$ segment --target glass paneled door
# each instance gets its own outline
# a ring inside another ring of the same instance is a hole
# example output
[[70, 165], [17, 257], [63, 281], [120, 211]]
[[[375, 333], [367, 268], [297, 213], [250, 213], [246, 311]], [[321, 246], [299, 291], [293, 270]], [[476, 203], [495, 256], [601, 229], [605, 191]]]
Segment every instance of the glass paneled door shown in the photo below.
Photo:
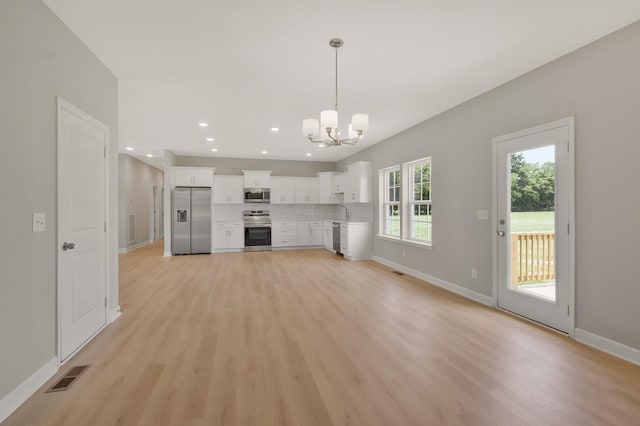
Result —
[[572, 332], [573, 317], [572, 282], [572, 245], [570, 241], [571, 213], [573, 209], [573, 176], [571, 139], [573, 132], [573, 120], [569, 119], [494, 139], [496, 157], [497, 195], [497, 244], [498, 306], [505, 309], [565, 332]]

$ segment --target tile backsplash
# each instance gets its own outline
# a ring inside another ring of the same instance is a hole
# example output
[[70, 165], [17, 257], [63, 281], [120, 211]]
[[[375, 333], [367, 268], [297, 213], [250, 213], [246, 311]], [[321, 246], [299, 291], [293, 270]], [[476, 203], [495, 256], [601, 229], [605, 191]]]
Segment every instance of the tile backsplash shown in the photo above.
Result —
[[[349, 221], [366, 222], [373, 222], [373, 203], [346, 203], [343, 205], [347, 208], [349, 217]], [[345, 220], [345, 210], [339, 205], [334, 208], [336, 208], [336, 215], [337, 219], [341, 220]]]
[[[336, 219], [341, 220], [345, 220], [345, 213], [343, 208], [338, 205], [316, 204], [312, 205], [296, 204], [215, 204], [213, 214], [215, 221], [222, 221], [243, 220], [243, 210], [269, 210], [272, 220], [309, 220], [326, 219], [331, 220]], [[343, 205], [348, 209], [349, 215], [349, 220], [356, 221], [373, 222], [373, 207], [372, 203], [347, 203]]]
[[214, 204], [214, 221], [220, 221], [243, 220], [243, 210], [269, 210], [272, 220], [303, 220], [326, 219], [336, 219], [336, 205], [325, 205], [319, 204], [311, 205], [289, 204]]

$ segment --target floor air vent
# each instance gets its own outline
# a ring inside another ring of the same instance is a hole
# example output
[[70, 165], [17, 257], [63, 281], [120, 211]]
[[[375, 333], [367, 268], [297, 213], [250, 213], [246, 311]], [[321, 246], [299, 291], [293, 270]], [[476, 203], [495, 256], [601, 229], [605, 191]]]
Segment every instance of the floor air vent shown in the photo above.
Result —
[[81, 366], [77, 366], [72, 368], [59, 380], [52, 387], [48, 389], [45, 393], [64, 391], [69, 389], [73, 383], [75, 383], [80, 376], [91, 366], [89, 365], [85, 365]]
[[391, 272], [397, 275], [402, 276], [406, 274], [404, 273], [399, 271], [395, 271], [395, 270]]

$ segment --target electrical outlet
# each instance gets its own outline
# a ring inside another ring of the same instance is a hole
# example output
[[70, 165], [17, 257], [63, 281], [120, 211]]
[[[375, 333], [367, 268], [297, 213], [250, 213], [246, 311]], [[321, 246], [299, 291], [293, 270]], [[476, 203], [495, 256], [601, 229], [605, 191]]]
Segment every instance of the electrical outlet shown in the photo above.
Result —
[[33, 213], [32, 226], [32, 231], [35, 232], [44, 232], [46, 229], [46, 217], [45, 213]]
[[471, 273], [471, 275], [473, 279], [477, 279], [478, 277], [478, 273], [477, 268], [472, 268]]
[[487, 220], [489, 219], [488, 214], [488, 210], [477, 210], [477, 220]]
[[404, 258], [406, 254], [406, 250], [403, 249], [402, 251], [402, 255]]

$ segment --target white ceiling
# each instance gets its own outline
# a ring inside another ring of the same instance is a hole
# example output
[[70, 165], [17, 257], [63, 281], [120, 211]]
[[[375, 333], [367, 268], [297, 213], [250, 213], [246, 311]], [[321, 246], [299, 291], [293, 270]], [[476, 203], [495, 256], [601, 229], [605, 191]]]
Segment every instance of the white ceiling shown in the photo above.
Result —
[[[337, 161], [635, 21], [640, 20], [640, 2], [636, 0], [394, 0], [308, 1], [304, 0], [236, 1], [194, 0], [44, 0], [48, 5], [119, 79], [120, 151], [131, 145], [134, 155], [154, 154], [154, 159], [141, 158], [160, 166], [163, 149], [170, 149], [179, 154], [228, 157]], [[370, 114], [370, 130], [357, 147], [318, 148], [307, 141], [300, 131], [303, 118], [319, 118], [320, 110], [333, 108], [334, 51], [327, 42], [334, 37], [342, 37], [346, 43], [340, 50], [340, 120], [344, 127], [356, 111]], [[210, 123], [205, 130], [198, 126], [199, 120]], [[274, 125], [282, 129], [276, 135], [269, 130]], [[215, 138], [213, 143], [204, 142], [208, 136]]]

